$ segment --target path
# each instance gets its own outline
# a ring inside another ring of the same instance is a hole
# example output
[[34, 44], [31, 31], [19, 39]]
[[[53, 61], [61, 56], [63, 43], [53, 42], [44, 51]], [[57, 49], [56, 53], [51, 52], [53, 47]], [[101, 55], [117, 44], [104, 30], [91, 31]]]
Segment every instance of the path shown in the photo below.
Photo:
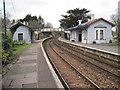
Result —
[[[62, 87], [60, 82], [57, 77], [55, 81], [55, 77], [54, 79], [53, 75], [49, 67], [47, 62], [46, 61], [41, 48], [40, 46], [41, 42], [40, 40], [39, 42], [35, 43], [32, 44], [27, 50], [22, 53], [22, 55], [20, 55], [19, 60], [13, 65], [11, 70], [7, 73], [3, 79], [3, 88], [58, 88], [59, 86]], [[56, 81], [57, 79], [57, 83]]]

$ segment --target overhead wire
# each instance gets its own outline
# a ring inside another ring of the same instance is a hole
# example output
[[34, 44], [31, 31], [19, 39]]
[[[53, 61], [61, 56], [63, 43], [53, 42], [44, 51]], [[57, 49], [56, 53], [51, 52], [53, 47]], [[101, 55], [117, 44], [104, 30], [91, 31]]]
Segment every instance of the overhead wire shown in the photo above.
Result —
[[12, 0], [11, 1], [11, 2], [15, 15], [17, 19], [18, 19], [18, 18], [14, 5]]

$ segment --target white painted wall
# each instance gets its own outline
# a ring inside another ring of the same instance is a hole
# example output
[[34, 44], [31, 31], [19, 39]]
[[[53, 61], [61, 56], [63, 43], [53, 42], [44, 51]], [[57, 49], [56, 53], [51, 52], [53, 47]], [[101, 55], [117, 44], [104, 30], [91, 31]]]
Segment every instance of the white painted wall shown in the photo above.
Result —
[[71, 40], [78, 41], [79, 41], [79, 34], [82, 34], [82, 31], [76, 30], [74, 30], [70, 32], [70, 40], [73, 41]]
[[[113, 39], [112, 32], [112, 25], [111, 25], [106, 22], [102, 20], [101, 20], [97, 22], [88, 27], [87, 31], [83, 30], [82, 31], [81, 33], [81, 30], [75, 30], [71, 31], [70, 36], [70, 40], [79, 41], [78, 38], [79, 38], [79, 34], [82, 33], [82, 39], [82, 43], [93, 43], [93, 41], [96, 41], [96, 43], [109, 43], [109, 41]], [[104, 32], [104, 40], [99, 40], [101, 39], [97, 40], [96, 39], [96, 30], [100, 30], [98, 31], [103, 30]], [[108, 28], [95, 28], [96, 26], [100, 26], [98, 27], [103, 26]], [[85, 36], [86, 34], [86, 39], [84, 38]]]
[[88, 33], [87, 35], [87, 30], [82, 30], [82, 43], [87, 43], [87, 37]]
[[[109, 41], [113, 39], [112, 32], [112, 25], [108, 24], [108, 23], [101, 20], [91, 25], [88, 29], [88, 36], [87, 43], [93, 43], [91, 42], [96, 41], [96, 43], [109, 43]], [[104, 39], [106, 40], [96, 40], [96, 35], [95, 31], [98, 30], [104, 30]], [[108, 28], [95, 28], [93, 27], [99, 26], [102, 25], [106, 27]]]
[[71, 31], [70, 34], [70, 39], [72, 42], [72, 40], [76, 41], [76, 31], [74, 30], [75, 31]]
[[[83, 38], [82, 32], [82, 30], [76, 30], [76, 34], [77, 32], [76, 37], [76, 41], [79, 41], [79, 34], [81, 34], [82, 35], [81, 38]], [[81, 40], [81, 42], [82, 42], [82, 41]]]
[[13, 36], [13, 40], [18, 40], [18, 33], [23, 33], [23, 40], [27, 41], [25, 42], [27, 43], [31, 43], [31, 34], [28, 27], [24, 26], [19, 26], [15, 32]]

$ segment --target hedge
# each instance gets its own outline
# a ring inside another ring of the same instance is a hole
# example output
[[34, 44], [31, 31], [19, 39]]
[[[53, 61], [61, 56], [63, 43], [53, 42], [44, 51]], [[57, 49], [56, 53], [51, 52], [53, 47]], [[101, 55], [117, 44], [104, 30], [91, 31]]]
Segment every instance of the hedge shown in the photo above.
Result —
[[5, 40], [4, 37], [4, 33], [2, 31], [2, 64], [3, 66], [7, 64], [14, 58], [13, 47], [12, 34], [9, 32], [7, 32], [7, 37], [8, 49], [6, 50], [4, 50], [4, 44]]

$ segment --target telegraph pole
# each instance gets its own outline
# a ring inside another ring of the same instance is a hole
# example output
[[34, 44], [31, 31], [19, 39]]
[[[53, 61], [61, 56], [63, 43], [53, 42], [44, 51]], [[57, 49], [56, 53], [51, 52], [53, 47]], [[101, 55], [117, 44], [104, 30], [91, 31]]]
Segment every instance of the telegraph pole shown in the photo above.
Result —
[[5, 0], [3, 0], [3, 7], [4, 11], [3, 9], [4, 13], [4, 50], [6, 50], [7, 52], [8, 46], [7, 40], [6, 27], [6, 17], [5, 4]]

